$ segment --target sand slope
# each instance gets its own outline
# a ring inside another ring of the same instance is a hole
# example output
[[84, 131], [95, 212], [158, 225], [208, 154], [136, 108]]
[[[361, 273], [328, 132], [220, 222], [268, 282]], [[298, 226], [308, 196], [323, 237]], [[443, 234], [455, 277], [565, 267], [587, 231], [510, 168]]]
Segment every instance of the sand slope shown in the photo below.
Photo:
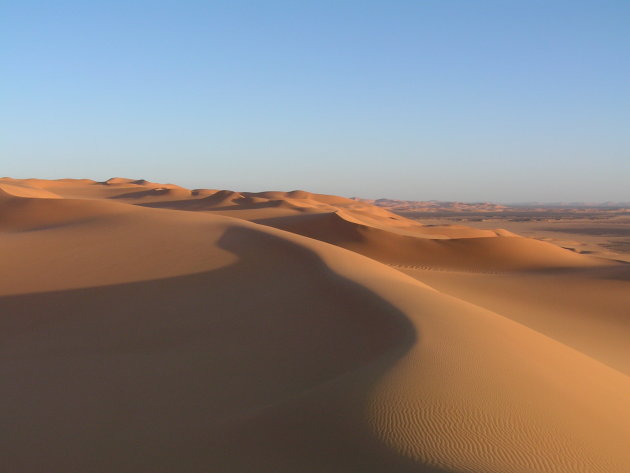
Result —
[[630, 335], [630, 266], [620, 265], [601, 268], [578, 268], [568, 271], [544, 271], [491, 274], [456, 271], [437, 271], [429, 269], [399, 268], [404, 272], [444, 292], [501, 314], [572, 347], [630, 376], [630, 357], [628, 353], [628, 342]]
[[448, 238], [442, 235], [401, 234], [392, 229], [375, 228], [340, 212], [276, 218], [258, 219], [254, 221], [331, 243], [351, 250], [389, 264], [408, 266], [461, 269], [476, 271], [495, 271], [524, 269], [598, 266], [611, 263], [599, 259], [577, 254], [545, 242], [513, 236], [500, 236], [495, 233], [493, 237]]
[[[456, 275], [484, 278], [499, 277], [461, 270], [507, 271], [520, 284], [561, 267], [600, 280], [612, 297], [627, 287], [617, 265], [518, 237], [429, 237], [422, 227], [341, 198], [306, 194], [199, 192], [135, 180], [118, 179], [107, 181], [34, 181], [8, 184], [44, 190], [36, 198], [4, 190], [0, 197], [0, 393], [0, 455], [7, 471], [26, 472], [375, 472], [628, 472], [628, 454], [630, 378], [603, 362], [595, 347], [559, 333], [556, 325], [525, 317], [506, 302], [489, 308], [494, 288], [479, 291], [478, 306], [449, 295], [467, 298]], [[211, 210], [193, 211], [191, 204], [218, 195]], [[432, 269], [406, 269], [410, 276], [381, 262], [410, 266], [423, 264]], [[590, 322], [599, 326], [584, 310], [579, 323], [582, 338]], [[423, 283], [423, 275], [452, 275], [453, 285], [434, 278]], [[264, 226], [226, 215], [266, 221]], [[556, 316], [538, 303], [544, 319]], [[628, 360], [628, 352], [618, 345], [618, 357]], [[152, 199], [156, 188], [172, 190]], [[626, 324], [621, 310], [612, 320]], [[62, 198], [43, 198], [48, 191]]]

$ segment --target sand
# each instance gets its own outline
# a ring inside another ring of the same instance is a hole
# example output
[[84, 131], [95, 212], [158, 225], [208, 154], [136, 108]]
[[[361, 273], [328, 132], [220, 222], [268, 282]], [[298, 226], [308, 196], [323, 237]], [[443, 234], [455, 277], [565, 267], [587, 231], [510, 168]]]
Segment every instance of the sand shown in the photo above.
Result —
[[190, 190], [174, 185], [119, 178], [101, 182], [86, 180], [17, 180], [0, 178], [0, 310], [1, 428], [0, 453], [4, 470], [23, 473], [58, 472], [402, 472], [581, 472], [624, 473], [630, 470], [630, 379], [629, 314], [630, 265], [573, 251], [500, 229], [475, 229], [462, 226], [429, 227], [364, 202], [300, 191], [252, 193], [209, 189]]
[[407, 211], [397, 211], [402, 216], [412, 219], [420, 219], [423, 224], [435, 229], [465, 225], [479, 232], [490, 231], [498, 226], [520, 235], [551, 243], [574, 252], [630, 262], [630, 204], [619, 204], [613, 207], [602, 206], [596, 207], [508, 207], [501, 210], [486, 210], [481, 206], [470, 206], [464, 211], [454, 211], [447, 207], [433, 207], [430, 212]]

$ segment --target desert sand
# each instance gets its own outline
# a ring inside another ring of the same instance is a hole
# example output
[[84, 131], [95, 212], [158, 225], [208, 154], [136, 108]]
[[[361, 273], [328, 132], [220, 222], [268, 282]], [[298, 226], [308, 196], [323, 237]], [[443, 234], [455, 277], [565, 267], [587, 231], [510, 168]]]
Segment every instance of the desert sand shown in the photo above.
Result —
[[619, 202], [593, 203], [574, 203], [501, 205], [489, 203], [472, 203], [432, 201], [428, 202], [400, 201], [386, 199], [370, 200], [360, 200], [394, 212], [407, 218], [421, 220], [425, 226], [438, 228], [446, 226], [463, 225], [482, 231], [500, 227], [523, 236], [549, 242], [578, 253], [598, 256], [630, 262], [630, 203]]
[[630, 469], [630, 264], [516, 234], [517, 230], [448, 224], [426, 225], [367, 202], [300, 191], [256, 193], [182, 187], [124, 178], [104, 180], [0, 179], [0, 312], [1, 426], [0, 453], [3, 471], [19, 473], [199, 473], [203, 472], [370, 473], [627, 473]]

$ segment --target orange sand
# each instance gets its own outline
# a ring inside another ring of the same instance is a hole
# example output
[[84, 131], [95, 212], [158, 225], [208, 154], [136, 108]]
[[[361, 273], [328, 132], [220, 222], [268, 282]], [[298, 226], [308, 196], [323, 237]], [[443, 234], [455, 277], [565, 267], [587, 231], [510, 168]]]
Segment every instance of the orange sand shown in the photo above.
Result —
[[48, 181], [0, 179], [0, 351], [1, 355], [0, 454], [4, 471], [20, 473], [325, 472], [625, 473], [630, 470], [630, 345], [630, 265], [580, 254], [501, 230], [478, 230], [460, 226], [426, 227], [365, 202], [298, 191], [251, 193], [185, 188], [130, 179]]

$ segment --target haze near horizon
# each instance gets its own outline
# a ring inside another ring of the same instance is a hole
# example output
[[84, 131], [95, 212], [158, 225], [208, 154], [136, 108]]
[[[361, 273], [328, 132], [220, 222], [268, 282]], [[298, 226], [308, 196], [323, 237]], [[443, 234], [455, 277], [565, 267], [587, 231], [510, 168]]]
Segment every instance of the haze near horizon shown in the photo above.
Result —
[[531, 2], [465, 1], [232, 2], [163, 1], [107, 2], [4, 2], [0, 7], [0, 36], [3, 73], [0, 155], [3, 175], [19, 178], [91, 178], [100, 180], [119, 175], [196, 187], [225, 188], [251, 191], [305, 189], [313, 192], [370, 198], [512, 202], [519, 201], [627, 201], [630, 170], [630, 79], [629, 2], [611, 0], [598, 2], [572, 1]]

